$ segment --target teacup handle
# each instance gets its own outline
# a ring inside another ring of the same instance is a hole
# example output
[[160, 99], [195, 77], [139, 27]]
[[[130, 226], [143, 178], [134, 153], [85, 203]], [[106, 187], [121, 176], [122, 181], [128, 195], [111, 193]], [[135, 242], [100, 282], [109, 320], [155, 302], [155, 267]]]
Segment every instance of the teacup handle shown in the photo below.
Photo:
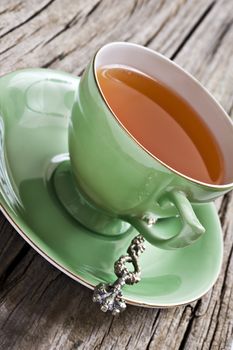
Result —
[[177, 208], [181, 221], [182, 219], [182, 229], [175, 235], [167, 239], [165, 239], [159, 235], [159, 233], [156, 227], [156, 222], [153, 218], [153, 214], [144, 215], [143, 217], [131, 217], [129, 221], [144, 237], [146, 240], [157, 247], [170, 250], [173, 249], [185, 247], [191, 244], [195, 241], [204, 233], [205, 233], [205, 229], [199, 221], [186, 195], [183, 191], [174, 191], [170, 193], [171, 200]]

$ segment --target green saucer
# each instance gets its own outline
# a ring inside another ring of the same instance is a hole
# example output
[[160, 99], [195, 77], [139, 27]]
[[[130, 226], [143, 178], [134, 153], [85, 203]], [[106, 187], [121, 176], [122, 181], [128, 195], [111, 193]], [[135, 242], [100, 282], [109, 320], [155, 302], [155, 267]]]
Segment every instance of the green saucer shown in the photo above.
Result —
[[[79, 78], [57, 71], [38, 69], [27, 69], [8, 74], [0, 79], [0, 139], [1, 143], [0, 166], [0, 195], [1, 209], [10, 222], [28, 243], [51, 263], [71, 277], [90, 288], [101, 282], [111, 282], [115, 280], [113, 269], [114, 262], [125, 252], [131, 240], [139, 233], [133, 228], [126, 234], [114, 238], [93, 233], [77, 223], [63, 208], [56, 196], [50, 178], [58, 164], [68, 157], [68, 140], [67, 129], [75, 92], [79, 82]], [[201, 239], [191, 246], [173, 251], [160, 250], [146, 242], [146, 250], [140, 257], [142, 272], [141, 282], [133, 286], [125, 286], [124, 295], [126, 302], [137, 305], [152, 307], [166, 307], [188, 303], [199, 298], [209, 290], [216, 280], [220, 270], [223, 252], [222, 233], [216, 210], [213, 204], [192, 205], [199, 219], [206, 229], [206, 233]], [[158, 222], [161, 234], [174, 233], [180, 229], [178, 218], [172, 218]]]

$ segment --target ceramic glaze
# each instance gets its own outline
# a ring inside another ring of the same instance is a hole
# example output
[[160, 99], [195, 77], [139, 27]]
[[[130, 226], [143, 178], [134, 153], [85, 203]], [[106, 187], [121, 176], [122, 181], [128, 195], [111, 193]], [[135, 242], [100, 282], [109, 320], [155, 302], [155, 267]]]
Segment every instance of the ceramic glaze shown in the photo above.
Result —
[[[0, 131], [1, 145], [0, 168], [0, 199], [1, 209], [11, 223], [27, 242], [52, 264], [77, 281], [92, 289], [98, 282], [114, 280], [113, 264], [125, 251], [130, 242], [137, 232], [133, 227], [126, 234], [116, 237], [109, 237], [96, 234], [82, 226], [69, 215], [61, 204], [55, 193], [52, 178], [55, 168], [68, 158], [68, 122], [74, 100], [74, 94], [78, 87], [79, 79], [65, 73], [40, 69], [30, 69], [12, 73], [0, 78]], [[126, 301], [131, 304], [152, 307], [167, 307], [191, 302], [200, 297], [211, 288], [219, 273], [222, 259], [222, 232], [214, 204], [193, 205], [194, 212], [206, 230], [206, 234], [197, 242], [187, 248], [171, 251], [162, 250], [146, 243], [146, 252], [139, 258], [143, 275], [140, 283], [132, 287], [126, 286], [124, 290]], [[181, 228], [179, 219], [175, 217], [158, 221], [157, 228], [161, 236], [165, 237], [169, 231], [174, 236]]]
[[[111, 43], [100, 49], [83, 74], [74, 102], [69, 130], [69, 149], [72, 171], [77, 188], [81, 191], [87, 202], [111, 217], [118, 218], [130, 223], [139, 230], [150, 243], [165, 249], [174, 249], [184, 247], [191, 244], [203, 234], [205, 230], [192, 209], [190, 202], [201, 203], [211, 201], [229, 191], [233, 188], [233, 166], [231, 150], [233, 146], [233, 124], [223, 110], [204, 88], [187, 73], [165, 57], [150, 50], [134, 44], [124, 43]], [[202, 183], [181, 174], [168, 166], [151, 154], [130, 135], [111, 110], [102, 94], [96, 78], [96, 71], [101, 65], [124, 64], [138, 69], [146, 74], [153, 76], [173, 88], [192, 105], [198, 104], [197, 109], [199, 115], [204, 115], [207, 123], [218, 140], [225, 158], [227, 177], [230, 183], [223, 185], [213, 185]], [[175, 216], [179, 215], [183, 226], [178, 235], [165, 239], [159, 235], [156, 225], [148, 225], [147, 218], [153, 222], [159, 218]], [[84, 223], [81, 214], [77, 214], [77, 219]], [[87, 226], [95, 232], [95, 226]], [[69, 208], [69, 199], [64, 205]], [[104, 223], [104, 218], [100, 216], [100, 221]]]

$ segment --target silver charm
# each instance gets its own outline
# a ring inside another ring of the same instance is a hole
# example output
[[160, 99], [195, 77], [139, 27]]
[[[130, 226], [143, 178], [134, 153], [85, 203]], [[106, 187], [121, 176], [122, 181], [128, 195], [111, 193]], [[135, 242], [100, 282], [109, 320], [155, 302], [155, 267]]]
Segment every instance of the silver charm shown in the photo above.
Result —
[[[138, 261], [139, 255], [145, 250], [144, 241], [145, 241], [142, 235], [138, 235], [132, 240], [130, 245], [127, 250], [127, 254], [122, 256], [115, 262], [114, 267], [114, 272], [118, 278], [115, 282], [111, 284], [107, 283], [101, 283], [96, 286], [94, 290], [93, 298], [93, 302], [99, 303], [103, 312], [111, 311], [114, 316], [125, 310], [126, 306], [122, 293], [121, 289], [125, 284], [132, 285], [140, 281], [141, 270]], [[128, 263], [132, 263], [135, 271], [129, 271], [125, 264]]]

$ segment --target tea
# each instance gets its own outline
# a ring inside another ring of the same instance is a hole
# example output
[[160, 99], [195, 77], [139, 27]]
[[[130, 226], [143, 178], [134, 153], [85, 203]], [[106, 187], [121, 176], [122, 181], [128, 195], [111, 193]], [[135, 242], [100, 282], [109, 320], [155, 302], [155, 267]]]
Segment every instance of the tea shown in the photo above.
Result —
[[97, 77], [103, 94], [111, 109], [122, 124], [133, 137], [147, 150], [166, 164], [176, 170], [190, 177], [203, 182], [213, 184], [220, 184], [224, 182], [224, 163], [220, 148], [217, 142], [208, 127], [193, 108], [180, 96], [172, 90], [160, 82], [148, 76], [143, 73], [126, 66], [118, 66], [110, 65], [101, 67], [97, 71]]

